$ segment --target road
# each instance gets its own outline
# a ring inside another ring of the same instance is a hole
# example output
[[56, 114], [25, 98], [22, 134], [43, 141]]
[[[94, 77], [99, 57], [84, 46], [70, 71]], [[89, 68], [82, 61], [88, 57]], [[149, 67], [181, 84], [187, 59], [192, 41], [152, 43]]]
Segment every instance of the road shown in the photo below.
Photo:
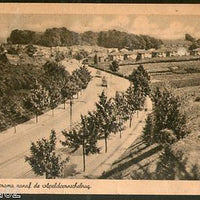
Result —
[[[51, 129], [55, 130], [59, 140], [61, 137], [61, 130], [69, 128], [69, 104], [67, 104], [66, 109], [63, 109], [63, 105], [59, 105], [55, 110], [54, 117], [51, 115], [51, 111], [49, 111], [39, 117], [39, 122], [36, 124], [34, 119], [22, 124], [17, 126], [17, 133], [14, 133], [13, 128], [8, 129], [0, 134], [0, 178], [41, 178], [34, 175], [28, 163], [25, 163], [25, 156], [29, 154], [30, 144], [44, 137], [48, 138], [50, 133]], [[122, 78], [105, 73], [107, 72], [102, 72], [102, 75], [106, 76], [108, 80], [108, 89], [101, 87], [101, 79], [94, 77], [89, 84], [87, 88], [79, 98], [74, 100], [73, 109], [73, 122], [79, 122], [81, 114], [85, 115], [90, 111], [94, 110], [95, 106], [95, 102], [98, 100], [98, 96], [104, 89], [109, 97], [114, 96], [116, 91], [125, 91], [129, 85], [128, 81]], [[93, 75], [95, 75], [96, 71], [95, 69], [89, 68]]]
[[[83, 170], [82, 157], [82, 153], [81, 149], [76, 155], [74, 155], [70, 158], [70, 162], [68, 165], [68, 171], [65, 172], [67, 178], [97, 178], [101, 176], [103, 172], [109, 170], [113, 162], [117, 160], [133, 142], [137, 137], [141, 135], [144, 126], [147, 113], [151, 112], [152, 108], [152, 103], [150, 99], [151, 98], [147, 98], [145, 104], [145, 108], [147, 108], [147, 111], [143, 110], [139, 111], [138, 115], [135, 113], [132, 120], [132, 126], [133, 127], [129, 128], [129, 123], [128, 121], [125, 125], [125, 130], [121, 132], [123, 133], [121, 139], [118, 132], [116, 135], [112, 134], [109, 138], [108, 143], [108, 149], [107, 153], [104, 153], [104, 140], [100, 140], [98, 143], [98, 147], [102, 148], [101, 149], [101, 153], [100, 154], [96, 154], [90, 155], [86, 157], [86, 169], [84, 173]], [[71, 175], [70, 173], [71, 170]]]

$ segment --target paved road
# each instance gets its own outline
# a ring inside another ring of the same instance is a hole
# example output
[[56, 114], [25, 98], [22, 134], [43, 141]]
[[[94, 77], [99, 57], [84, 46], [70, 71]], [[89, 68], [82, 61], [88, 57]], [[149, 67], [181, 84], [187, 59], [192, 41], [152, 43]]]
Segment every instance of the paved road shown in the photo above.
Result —
[[[61, 138], [61, 130], [69, 127], [69, 104], [64, 111], [62, 104], [55, 110], [54, 117], [51, 115], [51, 111], [47, 112], [39, 117], [39, 121], [38, 124], [35, 124], [35, 118], [23, 124], [17, 126], [17, 133], [14, 133], [13, 128], [9, 129], [5, 131], [0, 134], [0, 178], [38, 178], [31, 171], [29, 164], [24, 162], [24, 157], [29, 154], [30, 143], [35, 141], [44, 137], [49, 137], [49, 134], [52, 128], [57, 132], [58, 138]], [[129, 85], [128, 81], [119, 77], [115, 76], [102, 72], [102, 75], [106, 76], [108, 80], [108, 89], [101, 87], [101, 79], [94, 77], [78, 100], [74, 100], [73, 109], [73, 122], [76, 122], [80, 120], [80, 114], [87, 114], [87, 112], [93, 110], [95, 107], [95, 103], [98, 99], [98, 93], [99, 95], [104, 88], [108, 96], [114, 96], [115, 91], [124, 91]], [[91, 69], [93, 76], [97, 70], [89, 68]]]
[[[119, 134], [119, 133], [111, 135], [108, 140], [108, 149], [107, 153], [104, 153], [104, 140], [100, 140], [97, 145], [102, 149], [100, 154], [96, 154], [90, 155], [86, 157], [86, 170], [84, 173], [82, 170], [82, 154], [81, 150], [77, 154], [72, 156], [70, 160], [69, 167], [67, 168], [72, 168], [68, 171], [74, 171], [76, 174], [71, 174], [66, 172], [67, 176], [65, 177], [74, 178], [97, 178], [101, 176], [103, 172], [109, 170], [113, 162], [117, 160], [124, 152], [133, 142], [137, 137], [141, 135], [143, 128], [145, 124], [145, 119], [147, 115], [147, 113], [151, 112], [152, 108], [152, 103], [150, 99], [151, 98], [147, 98], [145, 103], [145, 107], [148, 109], [147, 112], [143, 110], [138, 113], [138, 117], [136, 113], [135, 113], [132, 120], [132, 126], [133, 127], [129, 128], [129, 122], [126, 123], [125, 126], [126, 127], [124, 131], [122, 131], [122, 136], [120, 139]], [[73, 166], [73, 170], [72, 169]]]

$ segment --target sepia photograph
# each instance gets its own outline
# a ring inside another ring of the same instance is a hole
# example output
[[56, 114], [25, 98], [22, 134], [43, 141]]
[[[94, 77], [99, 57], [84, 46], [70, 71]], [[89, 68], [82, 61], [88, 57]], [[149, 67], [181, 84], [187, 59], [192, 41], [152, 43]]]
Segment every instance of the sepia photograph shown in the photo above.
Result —
[[[44, 180], [49, 179], [64, 180], [69, 179], [129, 180], [200, 180], [200, 39], [200, 5], [116, 5], [115, 10], [108, 4], [103, 6], [81, 5], [79, 9], [71, 8], [67, 5], [63, 5], [56, 12], [52, 12], [53, 4], [45, 7], [44, 11], [34, 12], [41, 5], [35, 5], [27, 11], [26, 7], [16, 10], [16, 3], [14, 7], [1, 5], [0, 18], [0, 163], [0, 179], [26, 179], [31, 180], [40, 179]], [[46, 184], [46, 188], [66, 188], [70, 186], [55, 182], [54, 186]], [[87, 188], [91, 186], [78, 181], [74, 187]], [[6, 187], [2, 182], [1, 187]]]

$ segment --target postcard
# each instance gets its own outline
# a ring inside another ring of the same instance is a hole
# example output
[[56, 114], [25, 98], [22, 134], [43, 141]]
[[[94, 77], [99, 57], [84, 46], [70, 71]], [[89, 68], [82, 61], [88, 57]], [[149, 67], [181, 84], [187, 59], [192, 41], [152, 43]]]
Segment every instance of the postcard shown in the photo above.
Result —
[[115, 194], [186, 195], [200, 194], [200, 156], [200, 38], [200, 4], [81, 4], [59, 3], [45, 4], [39, 3], [33, 4], [1, 3], [0, 8], [0, 164], [0, 193], [2, 197], [6, 195], [19, 198], [20, 194]]

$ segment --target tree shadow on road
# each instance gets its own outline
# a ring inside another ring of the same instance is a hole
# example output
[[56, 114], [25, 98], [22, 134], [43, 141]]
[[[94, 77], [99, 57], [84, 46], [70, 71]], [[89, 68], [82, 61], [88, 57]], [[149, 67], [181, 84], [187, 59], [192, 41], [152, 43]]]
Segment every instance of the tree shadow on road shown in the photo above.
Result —
[[[124, 174], [128, 173], [129, 169], [131, 171], [136, 171], [143, 166], [148, 166], [155, 158], [155, 154], [157, 158], [158, 157], [161, 150], [162, 150], [162, 146], [157, 144], [156, 144], [149, 146], [145, 143], [141, 137], [140, 137], [132, 144], [118, 160], [114, 162], [110, 170], [106, 172], [103, 173], [101, 177], [98, 178], [103, 179], [108, 178], [115, 179], [120, 179], [124, 178]], [[149, 176], [147, 176], [148, 180]]]

